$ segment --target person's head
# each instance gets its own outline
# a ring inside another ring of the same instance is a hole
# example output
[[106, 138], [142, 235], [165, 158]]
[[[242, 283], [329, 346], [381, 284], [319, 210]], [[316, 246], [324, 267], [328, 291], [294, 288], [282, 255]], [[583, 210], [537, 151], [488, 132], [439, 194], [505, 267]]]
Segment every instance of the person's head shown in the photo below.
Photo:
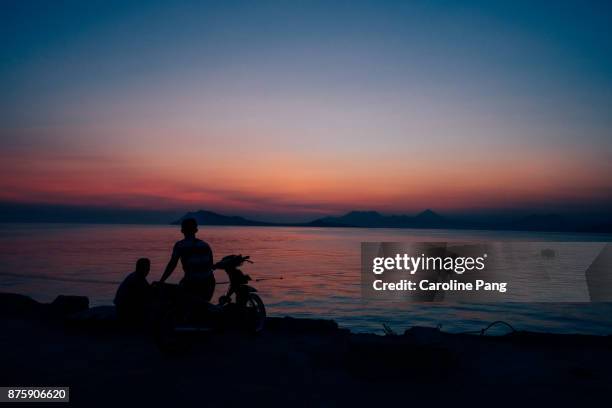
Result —
[[147, 258], [141, 258], [137, 260], [136, 265], [136, 272], [144, 277], [146, 277], [148, 274], [150, 270], [150, 260]]
[[195, 235], [198, 230], [197, 221], [193, 218], [187, 218], [182, 221], [181, 226], [181, 231], [186, 237], [191, 236], [195, 236]]

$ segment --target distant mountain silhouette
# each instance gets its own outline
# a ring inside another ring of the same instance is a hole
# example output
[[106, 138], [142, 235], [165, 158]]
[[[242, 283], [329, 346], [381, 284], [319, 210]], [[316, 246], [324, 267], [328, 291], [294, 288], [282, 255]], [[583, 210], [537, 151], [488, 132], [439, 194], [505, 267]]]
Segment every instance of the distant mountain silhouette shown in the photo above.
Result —
[[375, 211], [351, 211], [342, 216], [337, 217], [331, 216], [320, 218], [308, 223], [309, 224], [317, 226], [342, 227], [372, 227], [380, 224], [382, 219], [385, 217]]
[[171, 224], [177, 225], [187, 218], [195, 218], [199, 225], [206, 225], [249, 226], [265, 226], [280, 225], [276, 224], [251, 220], [238, 216], [228, 216], [205, 210], [201, 210], [194, 212], [189, 212]]
[[186, 218], [195, 218], [200, 225], [266, 226], [301, 226], [324, 227], [351, 227], [374, 228], [451, 228], [459, 224], [443, 217], [430, 210], [423, 211], [415, 216], [401, 215], [392, 215], [386, 216], [374, 211], [352, 211], [337, 217], [331, 216], [325, 217], [306, 223], [279, 223], [255, 221], [239, 216], [228, 216], [210, 211], [202, 210], [194, 212], [190, 212], [171, 223], [177, 225]]
[[340, 228], [409, 228], [432, 229], [473, 229], [564, 232], [612, 232], [612, 225], [605, 223], [593, 225], [572, 223], [562, 216], [554, 214], [535, 214], [508, 221], [500, 222], [493, 217], [488, 222], [483, 220], [475, 221], [457, 220], [442, 216], [428, 209], [416, 215], [384, 215], [376, 211], [352, 211], [340, 216], [328, 216], [304, 223], [281, 223], [254, 221], [240, 216], [228, 216], [209, 211], [202, 210], [188, 213], [172, 223], [177, 225], [185, 218], [194, 217], [200, 225], [255, 226], [288, 226], [311, 227]]
[[97, 206], [46, 204], [0, 202], [0, 222], [37, 223], [71, 223], [94, 224], [158, 224], [167, 225], [169, 220], [179, 216], [182, 211], [170, 210], [148, 210]]
[[427, 209], [414, 217], [413, 222], [417, 225], [428, 228], [444, 228], [451, 227], [457, 223], [446, 218], [440, 215], [429, 209]]
[[385, 215], [375, 211], [352, 211], [340, 216], [328, 216], [308, 222], [297, 223], [256, 221], [240, 216], [231, 216], [204, 210], [189, 212], [180, 217], [180, 212], [174, 210], [162, 211], [121, 208], [69, 205], [31, 204], [24, 203], [0, 202], [0, 222], [52, 223], [151, 224], [167, 224], [169, 220], [176, 220], [171, 224], [179, 224], [185, 217], [195, 217], [201, 225], [244, 226], [346, 227], [381, 228], [463, 229], [505, 230], [524, 231], [602, 233], [612, 233], [612, 215], [606, 213], [594, 216], [587, 212], [580, 214], [533, 214], [526, 216], [512, 216], [506, 213], [458, 215], [454, 218], [440, 215], [429, 209], [415, 215]]
[[428, 209], [414, 216], [402, 215], [394, 215], [386, 216], [374, 211], [352, 211], [342, 216], [336, 217], [326, 217], [315, 220], [307, 225], [325, 227], [354, 227], [377, 228], [452, 228], [458, 224], [445, 218]]

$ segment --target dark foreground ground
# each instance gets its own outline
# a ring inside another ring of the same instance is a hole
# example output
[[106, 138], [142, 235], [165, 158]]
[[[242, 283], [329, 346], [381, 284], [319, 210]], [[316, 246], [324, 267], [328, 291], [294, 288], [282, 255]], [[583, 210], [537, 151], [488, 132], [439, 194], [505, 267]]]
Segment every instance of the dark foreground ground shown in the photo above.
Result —
[[351, 333], [337, 328], [334, 322], [293, 319], [270, 319], [267, 330], [260, 335], [214, 334], [195, 339], [190, 351], [177, 356], [161, 353], [149, 334], [130, 332], [92, 320], [86, 323], [66, 323], [66, 317], [10, 295], [0, 295], [0, 386], [58, 385], [70, 387], [71, 405], [89, 407], [138, 406], [190, 407], [265, 406], [313, 407], [356, 406], [528, 406], [612, 406], [612, 337], [556, 335], [520, 333], [499, 337], [448, 334], [433, 330], [415, 328], [402, 335], [381, 336]]

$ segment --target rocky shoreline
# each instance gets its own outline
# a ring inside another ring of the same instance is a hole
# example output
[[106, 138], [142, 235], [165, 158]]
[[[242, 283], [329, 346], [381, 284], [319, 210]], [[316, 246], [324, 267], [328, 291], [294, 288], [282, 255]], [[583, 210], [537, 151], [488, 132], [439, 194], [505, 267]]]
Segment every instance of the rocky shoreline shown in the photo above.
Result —
[[469, 403], [473, 405], [499, 405], [537, 402], [548, 405], [567, 406], [575, 404], [600, 405], [607, 397], [612, 377], [612, 337], [516, 332], [503, 336], [487, 336], [445, 333], [434, 328], [414, 327], [401, 334], [376, 335], [352, 333], [329, 320], [269, 318], [264, 332], [256, 336], [233, 333], [216, 334], [196, 339], [189, 352], [180, 356], [169, 356], [160, 352], [147, 333], [124, 330], [112, 320], [112, 307], [89, 308], [85, 297], [60, 297], [50, 304], [43, 304], [21, 295], [0, 293], [1, 357], [0, 384], [71, 386], [71, 403], [81, 406], [107, 406], [118, 403], [133, 403], [153, 406], [190, 405], [221, 406], [254, 405], [335, 406], [423, 403]]

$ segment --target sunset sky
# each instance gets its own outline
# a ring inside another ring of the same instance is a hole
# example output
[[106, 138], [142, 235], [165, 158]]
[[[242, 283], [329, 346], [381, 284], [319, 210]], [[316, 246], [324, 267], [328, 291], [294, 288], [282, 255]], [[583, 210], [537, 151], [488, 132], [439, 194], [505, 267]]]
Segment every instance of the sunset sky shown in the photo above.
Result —
[[209, 209], [230, 214], [261, 216], [273, 214], [295, 220], [356, 209], [372, 209], [388, 213], [412, 213], [429, 207], [446, 213], [525, 208], [541, 211], [600, 211], [612, 205], [612, 5], [605, 2], [474, 2], [468, 5], [436, 1], [377, 2], [345, 1], [221, 2], [2, 1], [0, 16], [0, 201], [11, 202], [161, 209]]

